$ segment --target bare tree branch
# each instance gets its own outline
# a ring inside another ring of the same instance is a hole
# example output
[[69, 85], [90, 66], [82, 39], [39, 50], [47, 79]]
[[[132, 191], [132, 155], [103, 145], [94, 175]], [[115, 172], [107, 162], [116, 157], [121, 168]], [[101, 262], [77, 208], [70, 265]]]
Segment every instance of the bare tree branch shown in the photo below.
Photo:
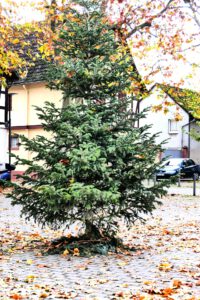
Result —
[[189, 3], [190, 8], [192, 11], [193, 12], [193, 16], [194, 20], [199, 27], [200, 29], [200, 18], [198, 18], [198, 13], [199, 15], [198, 11], [197, 7], [198, 8], [196, 4], [195, 4], [193, 0], [190, 0]]
[[126, 36], [126, 38], [130, 38], [133, 34], [137, 32], [137, 31], [146, 27], [150, 27], [153, 20], [160, 17], [162, 15], [167, 11], [171, 4], [171, 3], [175, 1], [176, 0], [169, 0], [167, 4], [158, 14], [154, 15], [151, 17], [150, 17], [148, 21], [146, 21], [143, 23], [139, 25], [134, 27]]
[[188, 50], [194, 49], [195, 48], [200, 47], [200, 43], [198, 44], [197, 44], [190, 46], [190, 47], [179, 50], [176, 52], [184, 52]]

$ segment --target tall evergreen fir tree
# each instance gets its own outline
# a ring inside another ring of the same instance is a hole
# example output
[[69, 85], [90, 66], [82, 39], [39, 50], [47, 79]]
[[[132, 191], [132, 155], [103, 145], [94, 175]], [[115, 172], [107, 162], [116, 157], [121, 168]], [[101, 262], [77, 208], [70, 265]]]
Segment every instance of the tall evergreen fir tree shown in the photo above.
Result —
[[81, 0], [67, 12], [60, 34], [59, 40], [55, 41], [56, 53], [55, 63], [49, 74], [48, 84], [51, 89], [57, 89], [62, 91], [64, 100], [69, 99], [69, 104], [61, 109], [56, 108], [53, 103], [46, 103], [45, 108], [36, 108], [44, 129], [51, 137], [38, 136], [31, 140], [21, 136], [22, 144], [27, 151], [31, 151], [35, 156], [32, 160], [26, 160], [16, 156], [17, 164], [27, 165], [27, 170], [21, 177], [22, 183], [14, 184], [14, 189], [12, 193], [12, 204], [22, 204], [22, 213], [43, 225], [49, 224], [55, 229], [64, 224], [68, 225], [80, 220], [85, 228], [85, 235], [89, 238], [109, 237], [117, 235], [118, 221], [122, 218], [129, 226], [146, 213], [152, 212], [158, 202], [158, 198], [165, 194], [162, 183], [156, 183], [152, 186], [146, 186], [145, 181], [151, 179], [160, 163], [155, 163], [157, 154], [161, 150], [161, 146], [155, 143], [156, 136], [149, 133], [148, 126], [139, 127], [134, 126], [141, 117], [145, 117], [143, 113], [135, 115], [129, 114], [131, 98], [131, 81], [132, 71], [130, 67], [132, 58], [126, 54], [126, 49], [119, 45], [114, 33], [99, 5], [99, 1], [89, 0]]

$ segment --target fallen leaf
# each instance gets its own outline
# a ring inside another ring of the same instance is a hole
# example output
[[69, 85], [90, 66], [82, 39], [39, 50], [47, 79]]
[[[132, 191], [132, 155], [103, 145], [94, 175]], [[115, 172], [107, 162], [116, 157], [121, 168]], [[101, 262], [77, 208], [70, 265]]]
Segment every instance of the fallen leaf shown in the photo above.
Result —
[[159, 266], [159, 270], [167, 272], [171, 270], [172, 270], [173, 267], [172, 264], [171, 264], [167, 262], [162, 262]]
[[165, 235], [169, 235], [173, 234], [173, 232], [165, 228], [164, 228], [162, 232], [164, 236]]
[[25, 282], [30, 283], [34, 282], [34, 281], [36, 277], [35, 275], [28, 275], [25, 280]]
[[74, 248], [73, 253], [74, 256], [80, 256], [80, 253], [78, 248]]
[[114, 295], [118, 297], [123, 297], [124, 295], [125, 294], [121, 291], [118, 292]]
[[127, 265], [127, 262], [123, 261], [122, 262], [118, 262], [117, 265], [119, 266], [123, 266]]
[[174, 281], [173, 279], [172, 287], [177, 289], [181, 287], [182, 283], [180, 280], [176, 279]]
[[22, 295], [18, 294], [13, 294], [9, 297], [12, 299], [19, 300], [23, 299]]
[[146, 285], [150, 285], [154, 283], [151, 281], [144, 281], [143, 283]]
[[99, 279], [98, 281], [101, 285], [102, 284], [109, 282], [109, 279], [107, 279], [101, 278], [103, 279]]
[[196, 283], [196, 286], [200, 286], [200, 281], [199, 279]]
[[47, 293], [43, 293], [38, 297], [43, 298], [47, 298], [48, 296], [48, 294]]
[[174, 293], [173, 289], [169, 288], [164, 288], [166, 289], [163, 289], [161, 294], [165, 297], [167, 297], [172, 294]]
[[67, 256], [69, 253], [68, 249], [66, 249], [62, 254], [63, 256]]
[[129, 284], [127, 283], [123, 283], [121, 286], [125, 288], [128, 288], [129, 286]]
[[30, 265], [33, 264], [33, 260], [31, 259], [30, 259], [26, 261], [26, 264]]

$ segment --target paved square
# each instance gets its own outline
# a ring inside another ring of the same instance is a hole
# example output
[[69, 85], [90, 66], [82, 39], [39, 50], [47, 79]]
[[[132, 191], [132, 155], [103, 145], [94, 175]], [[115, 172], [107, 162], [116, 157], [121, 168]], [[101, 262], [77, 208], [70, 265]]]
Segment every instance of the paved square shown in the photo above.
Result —
[[89, 299], [166, 299], [195, 300], [200, 298], [200, 197], [181, 196], [167, 197], [163, 199], [163, 205], [157, 208], [152, 217], [148, 217], [146, 224], [137, 223], [129, 231], [122, 225], [120, 234], [126, 244], [134, 247], [135, 251], [125, 254], [111, 254], [107, 256], [97, 256], [86, 258], [68, 255], [67, 256], [57, 255], [41, 256], [40, 246], [45, 242], [59, 236], [62, 232], [54, 232], [47, 228], [42, 229], [31, 222], [27, 223], [20, 216], [20, 207], [14, 207], [10, 206], [10, 200], [0, 195], [0, 222], [1, 226], [0, 237], [0, 299], [64, 299], [76, 299], [80, 300]]

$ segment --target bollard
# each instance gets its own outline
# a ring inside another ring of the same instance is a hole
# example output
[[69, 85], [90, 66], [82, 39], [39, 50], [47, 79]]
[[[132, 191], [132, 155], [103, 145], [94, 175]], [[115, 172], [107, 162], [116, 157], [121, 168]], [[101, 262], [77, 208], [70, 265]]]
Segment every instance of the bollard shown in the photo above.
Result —
[[157, 177], [155, 173], [153, 176], [153, 180], [154, 186], [156, 185]]
[[194, 172], [193, 177], [193, 196], [196, 196], [196, 175]]
[[178, 179], [178, 187], [181, 187], [181, 174], [179, 170]]

